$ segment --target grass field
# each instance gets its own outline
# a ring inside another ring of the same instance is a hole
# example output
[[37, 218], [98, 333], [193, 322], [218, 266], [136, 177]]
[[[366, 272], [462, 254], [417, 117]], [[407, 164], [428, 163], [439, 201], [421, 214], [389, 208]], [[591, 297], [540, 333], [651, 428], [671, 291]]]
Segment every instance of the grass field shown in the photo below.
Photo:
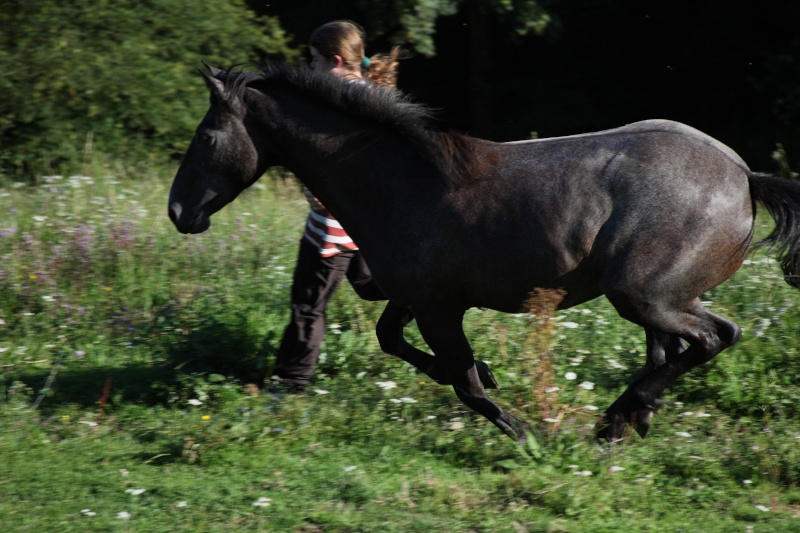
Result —
[[[210, 232], [193, 236], [178, 235], [165, 215], [171, 169], [125, 178], [98, 171], [95, 176], [49, 177], [34, 187], [5, 183], [0, 192], [0, 531], [25, 531], [516, 532], [800, 532], [800, 321], [799, 294], [783, 282], [777, 265], [761, 252], [752, 256], [732, 280], [704, 296], [711, 309], [740, 323], [744, 340], [671, 389], [647, 439], [632, 436], [613, 446], [596, 446], [590, 434], [597, 415], [619, 395], [644, 364], [644, 332], [619, 318], [605, 300], [539, 318], [471, 310], [465, 328], [479, 357], [489, 362], [502, 387], [492, 397], [533, 426], [527, 444], [520, 447], [462, 405], [449, 388], [441, 387], [379, 350], [373, 331], [381, 306], [359, 300], [347, 285], [334, 297], [317, 383], [306, 393], [283, 397], [257, 393], [252, 385], [267, 375], [288, 315], [289, 284], [307, 205], [293, 182], [267, 177], [215, 217]], [[757, 233], [766, 235], [771, 221], [761, 217]], [[412, 323], [407, 338], [423, 345]]]

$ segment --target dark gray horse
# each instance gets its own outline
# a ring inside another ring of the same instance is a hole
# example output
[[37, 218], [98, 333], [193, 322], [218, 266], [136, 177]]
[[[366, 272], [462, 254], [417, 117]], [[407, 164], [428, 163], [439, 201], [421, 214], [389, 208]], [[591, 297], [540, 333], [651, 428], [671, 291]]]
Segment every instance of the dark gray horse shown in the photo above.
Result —
[[[608, 131], [559, 138], [498, 143], [433, 129], [427, 111], [397, 92], [341, 82], [337, 77], [274, 63], [257, 74], [212, 69], [203, 73], [212, 100], [172, 184], [168, 206], [170, 218], [181, 233], [200, 233], [209, 228], [210, 217], [276, 164], [291, 170], [327, 206], [357, 242], [379, 285], [390, 301], [377, 326], [381, 348], [412, 363], [440, 383], [450, 383], [461, 400], [515, 439], [524, 435], [522, 424], [494, 403], [483, 388], [496, 385], [485, 365], [477, 365], [462, 326], [464, 312], [474, 306], [509, 312], [522, 312], [533, 289], [560, 289], [566, 294], [559, 308], [568, 308], [605, 294], [621, 316], [645, 328], [648, 360], [644, 373], [605, 411], [598, 428], [599, 438], [620, 438], [628, 422], [644, 437], [663, 391], [688, 370], [709, 360], [741, 339], [738, 325], [707, 310], [698, 297], [732, 276], [742, 263], [753, 238], [756, 201], [763, 203], [778, 224], [766, 242], [777, 246], [787, 281], [796, 286], [800, 263], [800, 184], [751, 172], [738, 155], [718, 141], [683, 124], [662, 120], [644, 121]], [[411, 346], [401, 336], [407, 311], [411, 310], [434, 357]]]

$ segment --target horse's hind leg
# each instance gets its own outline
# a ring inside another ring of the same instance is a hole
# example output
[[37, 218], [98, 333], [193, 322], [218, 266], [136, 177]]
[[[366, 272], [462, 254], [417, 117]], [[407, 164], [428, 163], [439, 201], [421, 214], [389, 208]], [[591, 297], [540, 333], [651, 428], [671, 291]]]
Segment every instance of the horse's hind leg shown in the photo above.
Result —
[[[376, 333], [382, 350], [387, 353], [398, 357], [412, 365], [435, 381], [440, 384], [451, 384], [447, 371], [439, 363], [438, 359], [416, 348], [405, 340], [403, 333], [404, 327], [413, 320], [413, 312], [389, 301], [376, 326]], [[485, 388], [499, 388], [496, 380], [486, 364], [482, 361], [475, 361], [475, 363], [479, 378]]]
[[416, 317], [421, 334], [436, 356], [440, 368], [446, 371], [448, 380], [452, 385], [456, 394], [463, 403], [489, 420], [509, 436], [517, 440], [524, 438], [523, 424], [494, 403], [486, 393], [475, 362], [471, 348], [462, 328], [463, 312], [444, 313], [438, 312]]
[[665, 364], [667, 360], [685, 351], [687, 347], [686, 343], [678, 336], [667, 334], [651, 328], [646, 328], [646, 336], [647, 356], [645, 368], [645, 373], [648, 373]]
[[[664, 365], [668, 360], [672, 360], [686, 350], [687, 346], [683, 339], [675, 335], [668, 334], [649, 328], [645, 328], [646, 332], [647, 359], [643, 374], [645, 375]], [[654, 399], [652, 409], [645, 408], [639, 410], [636, 414], [636, 419], [632, 423], [633, 426], [642, 428], [649, 427], [653, 417], [663, 402], [660, 397]]]
[[[653, 369], [632, 383], [628, 388], [606, 411], [598, 427], [598, 438], [612, 440], [622, 437], [626, 423], [632, 423], [643, 438], [649, 429], [651, 418], [665, 389], [674, 383], [679, 377], [698, 365], [708, 362], [720, 352], [736, 343], [741, 336], [741, 330], [735, 323], [709, 312], [697, 299], [686, 309], [677, 309], [661, 304], [647, 304], [628, 301], [621, 305], [619, 298], [610, 297], [622, 316], [660, 333], [654, 337], [656, 348], [673, 346], [664, 352], [663, 362], [659, 360], [658, 352], [654, 351], [652, 363]], [[688, 340], [689, 346], [684, 350], [676, 349], [675, 336]]]

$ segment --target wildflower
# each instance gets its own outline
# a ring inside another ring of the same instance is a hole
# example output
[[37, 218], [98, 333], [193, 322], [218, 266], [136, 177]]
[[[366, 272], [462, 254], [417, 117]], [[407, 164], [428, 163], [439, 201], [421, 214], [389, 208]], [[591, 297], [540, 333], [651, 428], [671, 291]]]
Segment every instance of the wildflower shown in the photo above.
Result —
[[769, 507], [767, 507], [763, 505], [756, 505], [755, 508], [763, 512], [767, 512], [770, 511]]
[[385, 381], [383, 382], [376, 382], [375, 384], [384, 390], [389, 390], [393, 389], [397, 387], [397, 384], [393, 381]]
[[348, 466], [343, 468], [343, 472], [349, 472], [354, 470], [358, 468], [357, 466]]
[[329, 391], [322, 389], [315, 389], [312, 391], [319, 395], [324, 395], [329, 394]]
[[394, 398], [390, 399], [391, 402], [396, 403], [417, 403], [417, 400], [414, 399], [410, 397], [403, 397], [401, 398]]
[[133, 488], [129, 488], [131, 489], [126, 489], [126, 493], [136, 496], [146, 492], [146, 489], [140, 488], [135, 489]]
[[691, 436], [691, 434], [687, 432], [680, 431], [675, 433], [678, 436], [684, 437], [686, 438], [690, 438]]
[[131, 518], [131, 517], [130, 513], [126, 511], [122, 511], [122, 512], [117, 513], [116, 518], [126, 520]]
[[754, 483], [750, 479], [746, 479], [742, 481], [742, 484], [747, 485]]
[[564, 375], [565, 379], [566, 379], [571, 381], [577, 379], [577, 374], [573, 372], [568, 372]]
[[578, 386], [586, 390], [592, 390], [594, 387], [594, 383], [587, 381], [585, 381], [581, 383]]
[[464, 428], [465, 426], [464, 422], [458, 421], [453, 421], [449, 424], [448, 428], [452, 430], [459, 430]]
[[185, 501], [180, 501], [176, 503], [176, 507], [187, 507], [188, 505], [189, 504]]
[[200, 418], [202, 418], [202, 420], [207, 421], [211, 419], [211, 416], [209, 415], [204, 415]]
[[66, 421], [70, 420], [70, 415], [62, 415], [62, 420]]
[[600, 409], [596, 406], [592, 405], [587, 405], [582, 408], [589, 411], [596, 411]]
[[72, 353], [77, 357], [82, 357], [86, 355], [86, 352], [83, 350], [76, 350]]
[[96, 422], [83, 420], [84, 421], [80, 421], [80, 424], [84, 424], [92, 427], [99, 425]]
[[770, 319], [763, 318], [758, 320], [758, 324], [755, 329], [755, 336], [760, 337], [764, 335], [764, 331], [772, 324]]
[[252, 503], [252, 506], [261, 507], [267, 507], [271, 505], [272, 499], [267, 497], [260, 497], [259, 499]]
[[587, 470], [580, 470], [582, 471], [577, 471], [573, 473], [576, 475], [582, 476], [584, 477], [588, 477], [593, 475], [591, 471]]
[[626, 470], [625, 469], [625, 467], [617, 466], [618, 465], [614, 465], [609, 468], [609, 469], [612, 473], [622, 471]]
[[203, 404], [203, 403], [201, 400], [197, 399], [190, 399], [186, 402], [189, 404], [195, 406], [199, 406]]
[[46, 302], [51, 302], [55, 301], [55, 297], [49, 295], [45, 295], [41, 297], [42, 300]]
[[122, 468], [124, 469], [120, 469], [120, 472], [121, 476], [125, 477], [129, 475], [130, 472], [126, 469]]
[[81, 512], [84, 516], [95, 516], [97, 512], [91, 511], [91, 509], [86, 508], [88, 509], [82, 509]]

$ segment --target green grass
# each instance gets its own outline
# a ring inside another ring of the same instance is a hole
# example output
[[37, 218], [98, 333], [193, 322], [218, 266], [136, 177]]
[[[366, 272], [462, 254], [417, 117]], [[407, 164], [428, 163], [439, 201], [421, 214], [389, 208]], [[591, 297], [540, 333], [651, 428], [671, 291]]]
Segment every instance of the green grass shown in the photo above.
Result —
[[[800, 531], [800, 391], [798, 294], [783, 283], [775, 263], [756, 253], [732, 280], [704, 296], [713, 310], [738, 322], [744, 330], [743, 342], [681, 380], [670, 392], [647, 440], [632, 436], [615, 446], [597, 446], [590, 435], [598, 413], [616, 398], [644, 364], [644, 332], [619, 318], [604, 299], [556, 314], [553, 320], [472, 310], [467, 315], [466, 330], [479, 357], [489, 362], [502, 388], [491, 395], [501, 404], [532, 424], [528, 444], [519, 447], [482, 418], [467, 410], [451, 392], [380, 351], [373, 332], [382, 306], [359, 300], [347, 285], [333, 299], [318, 380], [308, 393], [283, 397], [251, 394], [253, 384], [267, 375], [287, 318], [292, 267], [307, 207], [294, 183], [267, 178], [214, 217], [211, 231], [191, 237], [177, 234], [164, 214], [171, 170], [126, 180], [104, 176], [47, 179], [35, 187], [7, 185], [0, 190], [0, 516], [1, 531], [140, 531], [433, 532]], [[411, 324], [406, 336], [421, 346], [418, 332]], [[771, 223], [762, 218], [757, 231], [764, 236]], [[375, 383], [392, 381], [397, 387], [385, 389]]]

